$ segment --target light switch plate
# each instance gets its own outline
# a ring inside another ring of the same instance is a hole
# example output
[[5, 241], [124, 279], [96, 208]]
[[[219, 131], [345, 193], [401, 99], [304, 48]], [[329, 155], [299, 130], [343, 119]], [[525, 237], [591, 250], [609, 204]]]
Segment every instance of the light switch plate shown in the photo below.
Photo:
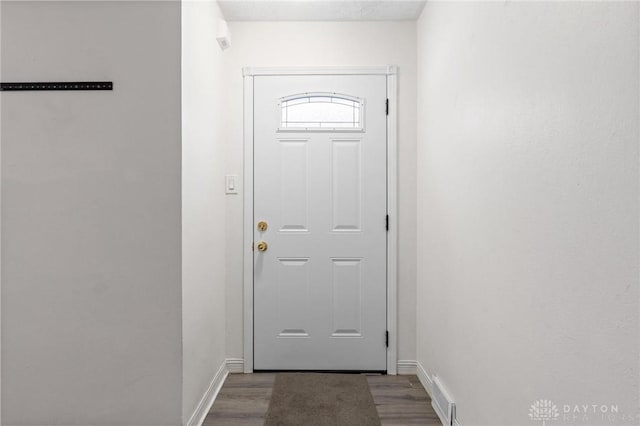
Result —
[[238, 192], [238, 175], [226, 175], [225, 178], [225, 193], [228, 194], [237, 194]]

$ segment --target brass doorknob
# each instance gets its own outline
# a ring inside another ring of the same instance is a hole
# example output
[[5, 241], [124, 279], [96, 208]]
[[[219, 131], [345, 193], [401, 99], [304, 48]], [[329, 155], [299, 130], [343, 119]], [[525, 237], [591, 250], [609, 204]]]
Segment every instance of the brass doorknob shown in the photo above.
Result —
[[262, 232], [266, 231], [268, 227], [268, 225], [266, 221], [262, 220], [257, 223], [257, 229]]
[[256, 246], [259, 252], [264, 252], [267, 250], [268, 246], [268, 244], [264, 241], [259, 241]]

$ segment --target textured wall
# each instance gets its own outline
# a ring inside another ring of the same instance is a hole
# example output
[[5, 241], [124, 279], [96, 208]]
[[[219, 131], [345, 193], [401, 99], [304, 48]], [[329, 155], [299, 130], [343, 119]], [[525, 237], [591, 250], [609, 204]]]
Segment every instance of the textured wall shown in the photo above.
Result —
[[226, 235], [224, 181], [226, 142], [222, 135], [224, 104], [219, 94], [224, 84], [222, 76], [222, 64], [223, 54], [215, 39], [220, 12], [215, 1], [182, 1], [182, 4], [182, 204], [182, 237], [183, 369], [183, 421], [188, 421], [225, 358], [225, 239]]
[[2, 93], [2, 241], [2, 425], [177, 425], [181, 422], [180, 259], [180, 3], [175, 1], [107, 2], [27, 2], [2, 2], [2, 77], [4, 81], [114, 80], [114, 92], [52, 92]]
[[[428, 3], [418, 24], [418, 291], [417, 340], [418, 360], [429, 374], [438, 374], [456, 401], [460, 425], [522, 425], [532, 423], [527, 414], [534, 399], [550, 399], [560, 407], [562, 417], [555, 424], [638, 424], [639, 340], [639, 269], [638, 151], [639, 131], [639, 4], [594, 2], [501, 3]], [[610, 421], [592, 413], [575, 421], [564, 417], [564, 404], [618, 405], [619, 413]]]

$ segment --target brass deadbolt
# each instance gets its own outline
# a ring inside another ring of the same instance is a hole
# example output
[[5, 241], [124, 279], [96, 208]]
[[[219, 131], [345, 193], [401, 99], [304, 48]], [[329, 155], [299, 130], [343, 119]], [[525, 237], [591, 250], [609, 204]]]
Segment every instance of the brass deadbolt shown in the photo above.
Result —
[[266, 221], [262, 220], [257, 223], [257, 229], [262, 232], [266, 231], [268, 229], [268, 225]]

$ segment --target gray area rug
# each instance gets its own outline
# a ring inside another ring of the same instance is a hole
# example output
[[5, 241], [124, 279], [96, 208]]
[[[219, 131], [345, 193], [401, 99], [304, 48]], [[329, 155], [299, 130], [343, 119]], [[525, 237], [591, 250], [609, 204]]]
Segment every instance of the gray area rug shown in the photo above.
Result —
[[265, 421], [265, 426], [328, 426], [332, 425], [347, 426], [377, 426], [381, 425], [375, 405], [365, 376], [358, 374], [290, 373], [277, 373], [268, 410]]

